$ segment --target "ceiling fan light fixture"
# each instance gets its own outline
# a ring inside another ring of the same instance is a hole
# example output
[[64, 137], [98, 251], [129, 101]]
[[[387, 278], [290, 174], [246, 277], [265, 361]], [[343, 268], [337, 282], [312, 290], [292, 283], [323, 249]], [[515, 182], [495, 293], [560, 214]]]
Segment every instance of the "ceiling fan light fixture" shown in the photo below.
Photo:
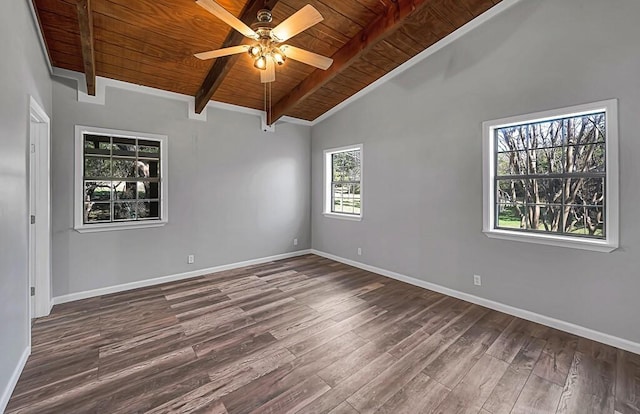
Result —
[[249, 55], [253, 57], [253, 58], [257, 58], [262, 55], [262, 48], [259, 46], [261, 45], [254, 45], [250, 47], [248, 51]]
[[283, 65], [286, 59], [285, 55], [279, 48], [275, 47], [271, 52], [274, 62], [278, 64], [279, 65]]
[[266, 70], [267, 64], [267, 60], [265, 56], [263, 54], [256, 59], [254, 63], [254, 67], [260, 70]]

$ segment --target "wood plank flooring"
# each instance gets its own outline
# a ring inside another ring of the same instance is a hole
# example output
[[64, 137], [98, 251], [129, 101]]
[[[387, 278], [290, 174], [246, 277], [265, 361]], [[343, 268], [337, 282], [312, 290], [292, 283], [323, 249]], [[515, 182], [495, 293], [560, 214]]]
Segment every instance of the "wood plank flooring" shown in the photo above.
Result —
[[640, 356], [312, 255], [294, 258], [56, 306], [50, 316], [34, 321], [32, 353], [7, 408], [7, 413], [275, 413], [388, 414], [457, 413], [501, 414], [506, 413], [640, 413]]

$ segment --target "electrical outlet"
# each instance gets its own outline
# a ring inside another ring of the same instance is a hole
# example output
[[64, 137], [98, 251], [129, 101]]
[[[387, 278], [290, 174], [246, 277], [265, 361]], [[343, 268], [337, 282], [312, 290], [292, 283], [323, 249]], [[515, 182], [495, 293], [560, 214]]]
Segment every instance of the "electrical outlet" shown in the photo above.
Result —
[[481, 280], [481, 276], [479, 275], [474, 275], [473, 277], [474, 285], [479, 286], [481, 286], [482, 282]]
[[193, 264], [195, 261], [195, 256], [193, 255], [188, 255], [188, 264]]
[[357, 253], [360, 257], [362, 254], [362, 249], [360, 248], [357, 249]]
[[294, 246], [297, 246], [298, 244], [298, 239], [296, 238], [294, 238], [293, 243]]

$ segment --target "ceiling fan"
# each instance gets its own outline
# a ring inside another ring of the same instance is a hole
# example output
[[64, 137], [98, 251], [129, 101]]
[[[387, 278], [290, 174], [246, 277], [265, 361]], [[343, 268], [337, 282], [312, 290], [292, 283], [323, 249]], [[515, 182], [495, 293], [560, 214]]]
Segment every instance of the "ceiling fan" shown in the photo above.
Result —
[[284, 65], [284, 61], [288, 58], [325, 70], [331, 66], [333, 59], [302, 49], [282, 43], [323, 20], [322, 16], [312, 5], [307, 5], [276, 26], [272, 25], [272, 15], [269, 9], [262, 9], [257, 14], [257, 21], [250, 27], [213, 0], [197, 0], [196, 3], [220, 19], [245, 36], [253, 40], [253, 44], [235, 46], [194, 54], [197, 59], [205, 60], [247, 52], [254, 60], [254, 67], [260, 70], [261, 83], [275, 82], [275, 65]]

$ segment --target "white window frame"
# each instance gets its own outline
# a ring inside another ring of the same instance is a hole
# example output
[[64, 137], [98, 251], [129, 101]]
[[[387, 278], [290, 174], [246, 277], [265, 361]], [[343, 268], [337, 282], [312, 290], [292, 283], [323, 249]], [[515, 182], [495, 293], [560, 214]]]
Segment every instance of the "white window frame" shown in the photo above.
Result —
[[[356, 144], [337, 148], [325, 149], [323, 157], [324, 172], [323, 193], [323, 215], [326, 217], [356, 221], [361, 221], [363, 217], [364, 197], [364, 157], [363, 144]], [[356, 150], [360, 151], [360, 201], [361, 205], [359, 214], [351, 214], [332, 212], [331, 205], [332, 164], [331, 155], [337, 153], [351, 151]]]
[[[75, 160], [74, 201], [74, 229], [81, 233], [160, 227], [168, 224], [168, 187], [167, 183], [168, 171], [168, 158], [167, 153], [168, 139], [167, 135], [162, 135], [77, 125], [75, 125]], [[85, 133], [100, 135], [114, 135], [120, 137], [146, 139], [160, 141], [160, 216], [160, 220], [84, 224], [84, 157], [83, 150], [84, 144], [83, 137]]]
[[[618, 180], [619, 172], [618, 149], [618, 116], [617, 99], [612, 99], [586, 104], [483, 122], [483, 231], [487, 237], [493, 238], [596, 251], [603, 252], [610, 252], [619, 247], [619, 187]], [[517, 125], [546, 121], [553, 119], [583, 115], [595, 112], [606, 112], [606, 181], [605, 224], [606, 232], [605, 239], [594, 239], [550, 234], [513, 231], [495, 228], [495, 149], [494, 142], [496, 129]]]

